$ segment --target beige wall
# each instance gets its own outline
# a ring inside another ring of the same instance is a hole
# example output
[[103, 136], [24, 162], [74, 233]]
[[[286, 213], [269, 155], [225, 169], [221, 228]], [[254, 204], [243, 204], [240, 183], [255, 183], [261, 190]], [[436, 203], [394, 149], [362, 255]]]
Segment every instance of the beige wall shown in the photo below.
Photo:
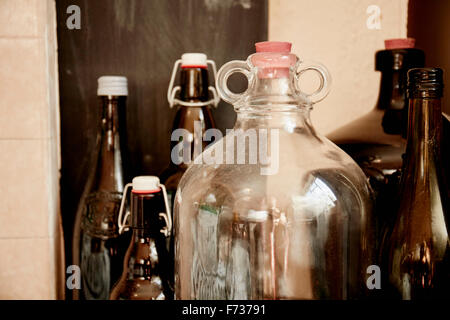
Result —
[[[269, 40], [280, 40], [293, 42], [293, 51], [302, 58], [319, 62], [323, 64], [329, 69], [333, 79], [331, 91], [327, 98], [315, 106], [312, 116], [312, 120], [315, 126], [321, 133], [326, 134], [365, 113], [375, 106], [378, 93], [380, 74], [374, 70], [374, 56], [376, 51], [384, 48], [384, 39], [389, 38], [405, 37], [407, 33], [407, 16], [408, 0], [269, 0]], [[380, 29], [369, 29], [366, 24], [369, 14], [365, 12], [370, 5], [376, 5], [381, 9]]]
[[53, 299], [62, 297], [62, 284], [63, 280], [60, 230], [58, 177], [59, 167], [59, 140], [58, 87], [56, 45], [56, 17], [54, 0], [0, 0], [0, 176], [2, 181], [0, 188], [0, 299]]

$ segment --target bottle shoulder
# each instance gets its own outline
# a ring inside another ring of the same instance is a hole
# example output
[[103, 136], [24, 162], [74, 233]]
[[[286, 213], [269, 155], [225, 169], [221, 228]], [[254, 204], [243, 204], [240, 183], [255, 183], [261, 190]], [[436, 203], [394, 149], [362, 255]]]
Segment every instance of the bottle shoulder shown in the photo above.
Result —
[[374, 109], [369, 112], [344, 126], [326, 135], [330, 140], [339, 145], [345, 145], [349, 144], [373, 146], [389, 146], [400, 147], [404, 146], [405, 142], [401, 135], [395, 134], [387, 134], [384, 130], [382, 124], [384, 114], [384, 110]]
[[265, 162], [257, 160], [255, 164], [247, 163], [226, 163], [226, 148], [220, 146], [220, 141], [215, 144], [205, 151], [214, 154], [223, 154], [225, 161], [220, 164], [192, 164], [180, 181], [178, 197], [191, 199], [199, 205], [215, 208], [224, 207], [235, 207], [239, 201], [249, 201], [255, 204], [263, 202], [269, 199], [276, 199], [288, 207], [311, 206], [319, 205], [316, 209], [325, 205], [335, 206], [337, 201], [347, 205], [351, 203], [355, 207], [369, 205], [371, 195], [365, 175], [359, 167], [351, 158], [326, 138], [320, 136], [310, 138], [307, 144], [300, 135], [290, 134], [291, 138], [283, 137], [285, 142], [280, 142], [277, 163], [272, 166], [267, 166]]
[[403, 161], [402, 157], [406, 148], [406, 141], [401, 135], [395, 134], [388, 134], [384, 132], [382, 125], [383, 110], [375, 109], [347, 125], [326, 136], [335, 143], [353, 158], [360, 166], [369, 170], [374, 170], [386, 174], [392, 173], [392, 170], [400, 170]]

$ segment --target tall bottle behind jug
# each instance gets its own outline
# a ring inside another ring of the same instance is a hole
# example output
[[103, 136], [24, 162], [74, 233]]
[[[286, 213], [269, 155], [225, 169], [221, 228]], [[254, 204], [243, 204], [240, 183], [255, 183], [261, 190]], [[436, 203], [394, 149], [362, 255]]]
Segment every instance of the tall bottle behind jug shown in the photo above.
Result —
[[442, 171], [441, 152], [442, 127], [441, 106], [441, 100], [443, 89], [442, 70], [437, 68], [415, 68], [408, 72], [409, 121], [408, 128], [406, 156], [401, 179], [398, 201], [396, 219], [392, 232], [386, 237], [383, 252], [384, 266], [381, 270], [387, 271], [385, 278], [389, 280], [389, 285], [384, 286], [392, 296], [405, 299], [448, 298], [450, 286], [450, 251], [448, 197], [445, 178]]
[[[168, 90], [168, 100], [171, 108], [177, 106], [177, 111], [173, 123], [171, 145], [171, 160], [169, 165], [161, 175], [161, 180], [166, 186], [171, 205], [180, 180], [187, 168], [189, 163], [206, 148], [207, 143], [203, 138], [206, 131], [216, 126], [211, 111], [211, 106], [217, 106], [219, 101], [214, 87], [209, 87], [208, 73], [207, 64], [211, 63], [215, 76], [215, 63], [211, 60], [207, 60], [207, 56], [202, 53], [185, 53], [175, 64]], [[173, 87], [178, 68], [181, 64], [180, 82], [180, 86]], [[210, 90], [213, 94], [210, 100]], [[179, 98], [175, 97], [179, 92]], [[182, 151], [187, 151], [185, 155]]]
[[415, 39], [409, 38], [407, 39], [390, 39], [385, 41], [385, 49], [377, 52], [375, 58], [375, 69], [381, 72], [381, 79], [378, 100], [375, 108], [365, 115], [337, 130], [328, 135], [330, 139], [350, 155], [363, 170], [370, 182], [376, 198], [375, 209], [375, 214], [377, 225], [377, 243], [387, 225], [392, 222], [392, 217], [386, 212], [390, 212], [389, 207], [398, 186], [399, 172], [402, 165], [402, 159], [406, 146], [407, 107], [408, 103], [406, 96], [406, 77], [408, 69], [424, 66], [425, 55], [423, 51], [414, 47]]
[[126, 99], [128, 94], [126, 77], [103, 76], [98, 79], [98, 94], [101, 105], [101, 114], [97, 139], [97, 144], [86, 184], [80, 201], [75, 220], [72, 248], [73, 264], [79, 266], [81, 270], [81, 290], [73, 290], [73, 299], [108, 299], [112, 286], [122, 273], [122, 262], [128, 243], [127, 236], [119, 236], [117, 221], [124, 185], [124, 173], [122, 159], [122, 152], [125, 138], [118, 133], [125, 128], [125, 113]]
[[[170, 107], [176, 106], [177, 110], [173, 124], [171, 142], [170, 164], [161, 175], [161, 180], [166, 186], [169, 199], [169, 204], [172, 209], [175, 195], [181, 178], [194, 158], [200, 154], [206, 147], [209, 142], [205, 141], [204, 137], [207, 130], [215, 127], [214, 121], [211, 111], [211, 106], [217, 106], [219, 99], [214, 87], [208, 85], [208, 63], [212, 66], [214, 77], [216, 73], [216, 69], [214, 61], [208, 60], [206, 55], [202, 53], [186, 53], [175, 63], [168, 90], [168, 100]], [[173, 258], [174, 254], [173, 237], [170, 237], [168, 242], [171, 260], [170, 266], [173, 280]], [[180, 85], [174, 87], [174, 83], [179, 66], [181, 66]], [[211, 98], [209, 92], [213, 93]]]

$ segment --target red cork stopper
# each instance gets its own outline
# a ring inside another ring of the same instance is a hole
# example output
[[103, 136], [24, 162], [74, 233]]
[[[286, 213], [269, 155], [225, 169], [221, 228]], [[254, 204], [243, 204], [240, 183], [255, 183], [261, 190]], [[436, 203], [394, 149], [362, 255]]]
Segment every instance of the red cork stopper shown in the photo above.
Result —
[[261, 42], [255, 43], [256, 51], [257, 53], [262, 52], [270, 52], [287, 53], [291, 52], [291, 48], [292, 44], [290, 42], [270, 41], [264, 41], [266, 42]]
[[297, 60], [296, 56], [290, 53], [292, 44], [289, 42], [268, 41], [264, 42], [255, 43], [256, 53], [251, 56], [251, 60], [254, 66], [259, 67], [258, 74], [258, 78], [285, 78], [289, 77], [289, 68], [295, 65]]
[[413, 38], [399, 38], [397, 39], [388, 39], [384, 41], [385, 43], [385, 49], [388, 50], [401, 49], [414, 48], [415, 46], [415, 39]]

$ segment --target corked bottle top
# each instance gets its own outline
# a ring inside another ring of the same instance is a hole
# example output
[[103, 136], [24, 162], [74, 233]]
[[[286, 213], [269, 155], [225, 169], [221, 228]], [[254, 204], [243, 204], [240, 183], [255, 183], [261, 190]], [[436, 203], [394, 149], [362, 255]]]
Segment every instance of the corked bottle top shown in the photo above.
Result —
[[288, 42], [272, 41], [261, 42], [255, 43], [256, 53], [251, 56], [251, 61], [254, 66], [258, 68], [258, 78], [285, 78], [289, 77], [289, 68], [294, 66], [298, 59], [294, 54], [291, 54], [291, 50], [292, 44]]
[[396, 39], [385, 39], [385, 50], [381, 50], [376, 53], [375, 60], [375, 70], [379, 71], [400, 70], [407, 70], [413, 68], [423, 67], [425, 63], [425, 54], [421, 49], [415, 48], [415, 38], [398, 38]]
[[414, 68], [409, 70], [407, 76], [408, 81], [407, 88], [407, 98], [441, 98], [443, 95], [443, 70], [439, 68]]
[[413, 38], [398, 38], [396, 39], [387, 39], [384, 41], [385, 45], [385, 49], [388, 50], [403, 49], [414, 48], [415, 46], [415, 39]]
[[261, 42], [255, 43], [256, 52], [273, 52], [290, 53], [291, 51], [292, 44], [290, 42], [272, 41], [263, 41], [265, 42]]

